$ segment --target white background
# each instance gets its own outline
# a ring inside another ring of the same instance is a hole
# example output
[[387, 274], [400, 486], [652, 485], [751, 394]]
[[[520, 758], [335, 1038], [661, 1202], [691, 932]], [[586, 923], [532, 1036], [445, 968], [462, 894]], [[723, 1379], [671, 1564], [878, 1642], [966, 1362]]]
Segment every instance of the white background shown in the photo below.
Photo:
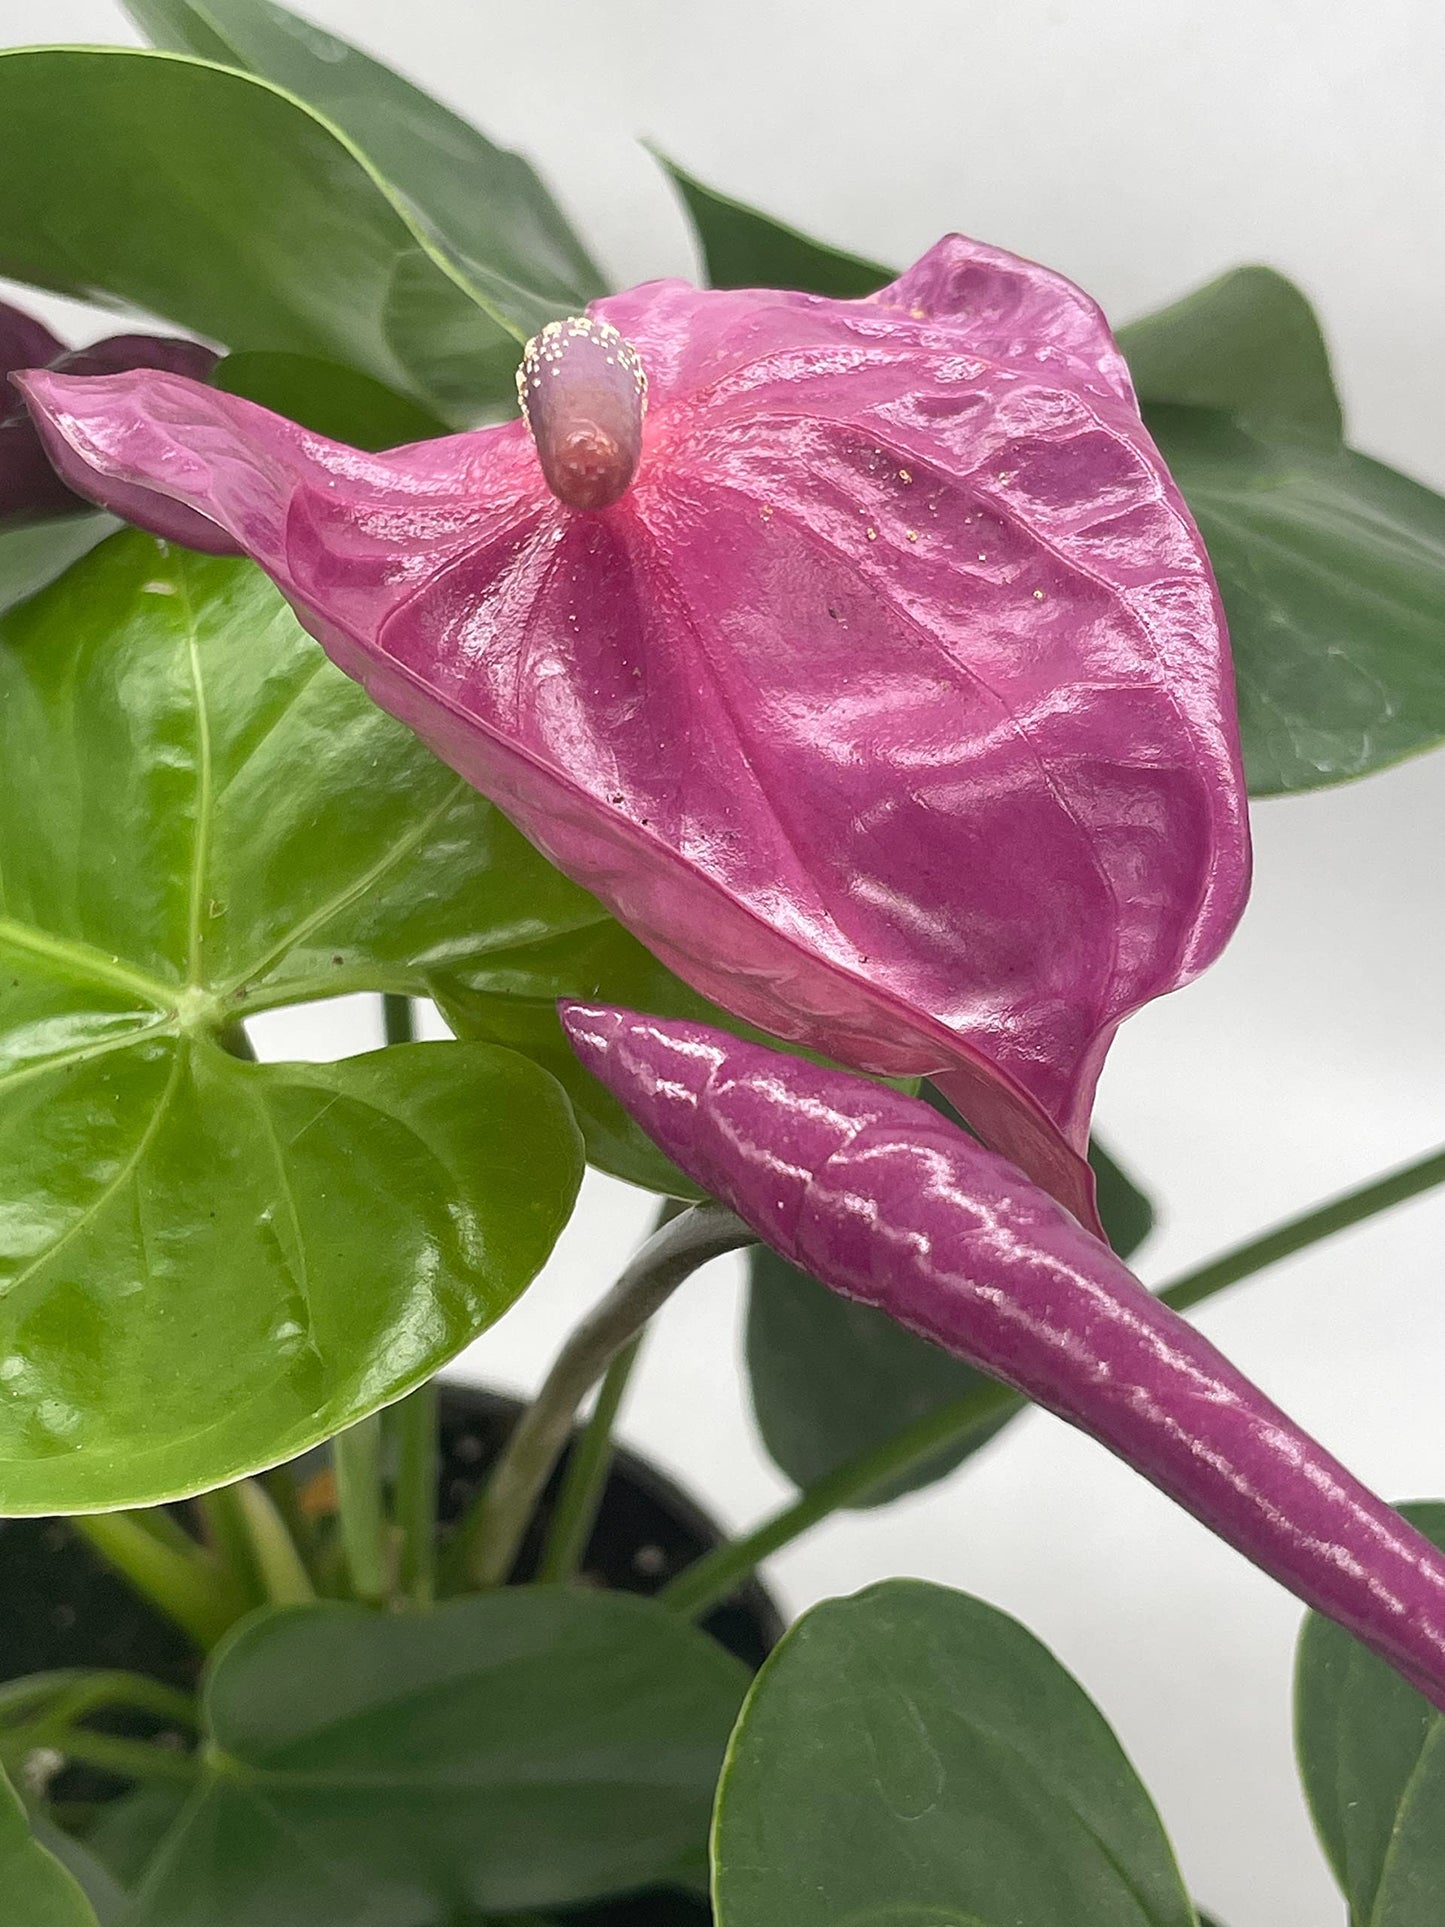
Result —
[[[1431, 0], [917, 0], [905, 10], [857, 0], [549, 0], [533, 7], [452, 0], [309, 0], [312, 16], [367, 43], [541, 162], [619, 283], [692, 268], [683, 223], [636, 136], [648, 135], [708, 180], [855, 249], [901, 263], [953, 226], [1054, 264], [1084, 283], [1120, 321], [1241, 260], [1265, 260], [1298, 278], [1323, 311], [1357, 443], [1445, 487], [1441, 216], [1445, 27]], [[1151, 1279], [1445, 1137], [1444, 755], [1330, 794], [1259, 807], [1256, 897], [1232, 949], [1204, 982], [1133, 1020], [1116, 1047], [1099, 1100], [1103, 1136], [1165, 1200], [1165, 1223], [1142, 1267]], [[1231, 1927], [1315, 1927], [1343, 1916], [1310, 1833], [1290, 1763], [1288, 1683], [1298, 1609], [1284, 1595], [1089, 1442], [1034, 1414], [952, 1483], [885, 1512], [833, 1521], [776, 1562], [771, 1578], [792, 1607], [897, 1572], [950, 1581], [1006, 1606], [1047, 1640], [1100, 1701], [1159, 1801], [1196, 1894]], [[1445, 1197], [1437, 1195], [1257, 1279], [1201, 1314], [1207, 1330], [1279, 1400], [1389, 1496], [1445, 1496]], [[624, 1419], [623, 1434], [682, 1474], [730, 1523], [749, 1521], [786, 1491], [758, 1451], [738, 1378], [738, 1281], [723, 1264], [693, 1282], [659, 1324]], [[646, 1219], [645, 1199], [592, 1178], [579, 1217], [532, 1296], [465, 1358], [467, 1375], [523, 1386]], [[99, 0], [0, 0], [0, 41], [130, 38], [117, 7]], [[268, 1020], [267, 1051], [331, 1055], [370, 1040], [367, 1012], [331, 1010]]]

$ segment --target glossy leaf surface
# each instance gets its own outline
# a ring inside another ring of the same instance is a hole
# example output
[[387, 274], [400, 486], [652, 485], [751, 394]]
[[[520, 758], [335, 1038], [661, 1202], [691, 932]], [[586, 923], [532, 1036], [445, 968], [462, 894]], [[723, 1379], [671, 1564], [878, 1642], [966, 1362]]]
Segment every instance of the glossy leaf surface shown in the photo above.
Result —
[[[838, 1296], [761, 1244], [750, 1252], [746, 1354], [754, 1417], [773, 1462], [802, 1489], [873, 1446], [880, 1446], [910, 1424], [970, 1394], [982, 1376], [958, 1358], [904, 1328], [882, 1311]], [[1099, 1210], [1115, 1250], [1126, 1258], [1141, 1243], [1153, 1221], [1149, 1202], [1097, 1143], [1089, 1152], [1099, 1180]], [[862, 1504], [881, 1505], [944, 1478], [1009, 1421], [1007, 1413], [997, 1423], [872, 1493]]]
[[550, 494], [522, 423], [365, 460], [195, 385], [122, 377], [107, 387], [31, 377], [31, 402], [67, 479], [107, 501], [119, 492], [205, 515], [273, 574], [335, 657], [603, 900], [669, 969], [740, 1018], [865, 1071], [935, 1077], [976, 1127], [1091, 1221], [1093, 1185], [1083, 1159], [1093, 1084], [1118, 1021], [1203, 968], [1227, 938], [1244, 899], [1248, 862], [1229, 679], [1213, 588], [1196, 536], [1142, 432], [1117, 354], [1093, 303], [1057, 275], [953, 235], [873, 301], [831, 301], [783, 292], [707, 293], [663, 281], [596, 305], [642, 358], [650, 399], [637, 481], [613, 507], [576, 512]]
[[805, 1613], [767, 1662], [747, 1699], [719, 1789], [714, 1839], [714, 1896], [720, 1927], [1046, 1927], [1195, 1927], [1196, 1920], [1157, 1814], [1104, 1719], [1057, 1660], [1015, 1620], [969, 1596], [913, 1580], [892, 1580]]
[[[1353, 1927], [1433, 1927], [1445, 1903], [1445, 1717], [1341, 1628], [1312, 1614], [1301, 1635], [1296, 1682], [1296, 1744], [1302, 1776], [1319, 1837], [1350, 1909]], [[1401, 1508], [1434, 1543], [1445, 1548], [1445, 1503], [1424, 1503]]]
[[267, 0], [125, 0], [126, 9], [155, 45], [234, 66], [288, 89], [341, 128], [421, 217], [426, 231], [485, 293], [489, 302], [528, 335], [551, 316], [575, 313], [605, 288], [599, 271], [538, 175], [524, 159], [491, 143], [476, 128], [390, 68], [336, 35]]
[[[1201, 529], [1223, 593], [1235, 665], [1246, 772], [1252, 794], [1272, 794], [1329, 785], [1380, 768], [1445, 740], [1445, 654], [1439, 646], [1439, 610], [1445, 602], [1445, 505], [1439, 495], [1342, 444], [1341, 410], [1320, 325], [1302, 292], [1267, 267], [1242, 267], [1118, 331], [1118, 337], [1154, 437]], [[835, 252], [679, 173], [678, 182], [716, 286], [773, 282], [824, 293], [837, 292]]]
[[0, 120], [7, 134], [0, 156], [0, 274], [72, 296], [132, 306], [173, 320], [232, 349], [278, 350], [338, 360], [462, 419], [512, 400], [513, 373], [529, 324], [488, 306], [485, 292], [445, 258], [406, 201], [334, 126], [268, 83], [186, 59], [125, 49], [38, 49], [0, 54]]
[[1351, 449], [1258, 437], [1215, 411], [1155, 408], [1148, 421], [1197, 519], [1214, 563], [1230, 624], [1248, 778], [1253, 794], [1271, 794], [1329, 785], [1369, 773], [1445, 741], [1445, 648], [1441, 644], [1441, 611], [1445, 606], [1445, 498]]
[[97, 1918], [76, 1881], [34, 1837], [22, 1803], [0, 1767], [0, 1901], [6, 1909], [6, 1918], [17, 1927], [97, 1927]]
[[447, 1602], [426, 1616], [388, 1617], [337, 1604], [277, 1613], [245, 1628], [219, 1654], [204, 1698], [208, 1732], [222, 1756], [144, 1880], [132, 1927], [273, 1927], [282, 1920], [327, 1927], [443, 1927], [465, 1914], [561, 1905], [662, 1880], [702, 1848], [722, 1753], [749, 1679], [745, 1668], [704, 1635], [652, 1603], [622, 1594], [519, 1588]]
[[555, 1082], [514, 1055], [481, 1045], [422, 1045], [333, 1065], [252, 1066], [218, 1047], [224, 1027], [249, 1011], [351, 988], [415, 990], [531, 933], [590, 927], [596, 906], [545, 866], [512, 829], [326, 662], [266, 581], [246, 563], [198, 558], [133, 533], [116, 538], [0, 626], [0, 825], [7, 825], [0, 919], [0, 1313], [8, 1382], [0, 1428], [0, 1510], [38, 1512], [140, 1503], [228, 1479], [311, 1444], [425, 1376], [501, 1311], [539, 1268], [568, 1213], [580, 1172], [575, 1125]]

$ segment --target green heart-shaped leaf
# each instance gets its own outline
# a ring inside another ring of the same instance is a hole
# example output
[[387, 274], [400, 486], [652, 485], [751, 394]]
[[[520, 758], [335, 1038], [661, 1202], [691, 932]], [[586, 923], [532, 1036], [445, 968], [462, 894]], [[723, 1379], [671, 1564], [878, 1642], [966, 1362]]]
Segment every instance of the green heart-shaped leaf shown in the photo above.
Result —
[[543, 182], [526, 160], [491, 143], [477, 129], [385, 65], [338, 37], [266, 0], [125, 0], [126, 9], [155, 45], [230, 65], [286, 88], [339, 126], [421, 216], [429, 233], [498, 309], [530, 333], [553, 314], [575, 313], [604, 290], [601, 275]]
[[1118, 329], [1118, 340], [1127, 357], [1139, 397], [1145, 404], [1180, 404], [1227, 411], [1248, 427], [1304, 431], [1334, 446], [1342, 439], [1342, 413], [1321, 328], [1308, 300], [1287, 278], [1263, 266], [1244, 266], [1228, 272], [1167, 307]]
[[419, 1044], [325, 1065], [248, 1065], [207, 1040], [154, 1026], [124, 1045], [118, 1038], [27, 1067], [5, 1094], [0, 1153], [10, 1207], [1, 1307], [9, 1396], [0, 1430], [0, 1503], [11, 1513], [55, 1512], [152, 1502], [214, 1485], [301, 1451], [424, 1380], [503, 1311], [536, 1275], [568, 1217], [581, 1173], [581, 1152], [563, 1093], [523, 1058], [482, 1045]]
[[96, 1915], [77, 1882], [33, 1836], [23, 1805], [0, 1768], [0, 1893], [3, 1897], [7, 1919], [19, 1927], [98, 1927]]
[[[1296, 1748], [1305, 1788], [1321, 1844], [1350, 1907], [1353, 1927], [1437, 1927], [1445, 1901], [1445, 1716], [1333, 1622], [1311, 1613], [1306, 1620], [1300, 1640], [1296, 1682]], [[1445, 1547], [1445, 1503], [1420, 1503], [1399, 1509], [1438, 1546]]]
[[135, 1903], [131, 1927], [270, 1927], [294, 1920], [321, 1927], [443, 1927], [463, 1914], [557, 1906], [662, 1880], [704, 1847], [714, 1786], [748, 1672], [707, 1637], [652, 1603], [622, 1594], [522, 1588], [451, 1601], [424, 1616], [396, 1619], [337, 1604], [285, 1611], [252, 1621], [218, 1652], [204, 1698], [212, 1755], [205, 1782], [150, 1870]]
[[347, 363], [463, 422], [487, 407], [514, 407], [513, 378], [522, 339], [567, 304], [481, 282], [446, 251], [408, 201], [335, 125], [267, 81], [193, 60], [133, 49], [17, 50], [0, 55], [0, 208], [0, 274], [75, 297], [138, 307], [236, 349], [286, 351]]
[[[802, 1489], [864, 1452], [881, 1445], [912, 1424], [970, 1395], [986, 1382], [983, 1376], [874, 1308], [843, 1299], [762, 1246], [751, 1251], [746, 1350], [754, 1416], [773, 1462]], [[1114, 1248], [1127, 1258], [1141, 1243], [1154, 1223], [1151, 1204], [1099, 1144], [1090, 1145], [1090, 1158], [1096, 1172], [1100, 1213]], [[945, 1477], [989, 1440], [1015, 1415], [1006, 1411], [993, 1423], [866, 1496], [860, 1506], [882, 1505]]]
[[920, 1581], [893, 1580], [814, 1608], [795, 1625], [758, 1675], [738, 1724], [720, 1784], [714, 1826], [714, 1899], [720, 1927], [1055, 1927], [1197, 1927], [1157, 1812], [1097, 1709], [1047, 1650], [1016, 1622], [977, 1599]]
[[1364, 775], [1445, 741], [1445, 650], [1441, 644], [1441, 611], [1445, 606], [1445, 499], [1354, 450], [1252, 435], [1224, 414], [1201, 409], [1152, 408], [1147, 420], [1203, 532], [1229, 616], [1249, 788], [1254, 795], [1309, 789]]
[[229, 1026], [252, 1011], [354, 988], [421, 993], [529, 937], [590, 931], [599, 909], [325, 659], [263, 577], [247, 563], [198, 557], [129, 532], [114, 539], [0, 624], [0, 1365], [0, 1512], [46, 1512], [145, 1503], [233, 1478], [304, 1448], [417, 1383], [500, 1313], [537, 1271], [569, 1212], [580, 1173], [580, 1146], [563, 1091], [539, 1068], [490, 1045], [421, 1045], [329, 1066], [253, 1066], [220, 1047]]

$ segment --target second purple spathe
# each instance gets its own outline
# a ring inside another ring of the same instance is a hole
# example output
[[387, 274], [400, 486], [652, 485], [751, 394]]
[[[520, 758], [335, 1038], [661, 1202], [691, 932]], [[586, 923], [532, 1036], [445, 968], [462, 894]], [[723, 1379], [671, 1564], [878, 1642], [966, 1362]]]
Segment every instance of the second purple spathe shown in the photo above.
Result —
[[711, 1195], [726, 1203], [782, 1255], [842, 1295], [871, 1305], [1090, 1433], [1307, 1603], [1345, 1626], [1445, 1710], [1445, 1556], [1299, 1428], [1193, 1326], [1149, 1293], [1114, 1255], [1023, 1174], [918, 1101], [852, 1076], [781, 1055], [707, 1027], [603, 1007], [564, 1005], [562, 1018], [578, 1054], [666, 1153]]
[[[42, 367], [69, 376], [100, 376], [145, 366], [204, 380], [218, 360], [218, 353], [198, 342], [178, 337], [133, 334], [110, 336], [82, 348], [68, 349], [41, 321], [8, 304], [0, 302], [0, 519], [36, 519], [83, 510], [89, 503], [68, 487], [48, 458], [21, 395], [3, 382], [13, 371]], [[177, 518], [179, 527], [192, 528], [196, 522], [182, 512]]]

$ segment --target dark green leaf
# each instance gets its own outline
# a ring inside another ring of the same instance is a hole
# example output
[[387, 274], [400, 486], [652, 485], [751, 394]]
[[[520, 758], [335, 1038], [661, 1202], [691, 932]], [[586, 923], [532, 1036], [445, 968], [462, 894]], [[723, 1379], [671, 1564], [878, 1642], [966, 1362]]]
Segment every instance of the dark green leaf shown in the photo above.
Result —
[[282, 350], [347, 363], [464, 421], [485, 407], [511, 406], [519, 343], [552, 308], [515, 302], [507, 309], [444, 253], [409, 205], [335, 126], [266, 82], [188, 59], [126, 49], [38, 49], [0, 54], [0, 207], [0, 274], [76, 297], [139, 307], [236, 349]]
[[[802, 1489], [864, 1452], [880, 1445], [912, 1423], [970, 1393], [984, 1382], [983, 1376], [873, 1308], [848, 1301], [790, 1265], [765, 1246], [750, 1251], [746, 1356], [755, 1421], [771, 1458]], [[1012, 1414], [1004, 1412], [987, 1431], [948, 1448], [859, 1501], [860, 1506], [879, 1506], [944, 1478], [1007, 1423]]]
[[[969, 1395], [986, 1381], [961, 1361], [908, 1331], [879, 1310], [841, 1298], [760, 1245], [751, 1251], [746, 1353], [754, 1414], [762, 1438], [777, 1466], [803, 1489], [861, 1453], [886, 1442], [909, 1425]], [[1098, 1177], [1100, 1211], [1114, 1247], [1126, 1258], [1143, 1242], [1153, 1224], [1153, 1206], [1100, 1146], [1092, 1143], [1089, 1156]], [[946, 1449], [858, 1502], [864, 1507], [885, 1504], [942, 1479], [997, 1434], [1013, 1414], [1003, 1412], [991, 1426]], [[957, 1113], [928, 1085], [928, 1100], [957, 1123]]]
[[793, 289], [840, 298], [860, 297], [874, 292], [895, 278], [895, 271], [813, 239], [759, 211], [709, 188], [660, 153], [657, 158], [678, 190], [692, 222], [703, 255], [710, 285], [716, 288], [763, 287]]
[[96, 512], [83, 512], [41, 521], [0, 526], [0, 613], [48, 586], [76, 561], [121, 525], [111, 516]]
[[1182, 404], [1229, 412], [1244, 426], [1308, 433], [1328, 444], [1339, 444], [1343, 421], [1323, 335], [1313, 310], [1301, 291], [1279, 273], [1261, 266], [1244, 266], [1228, 272], [1162, 310], [1117, 331], [1141, 401], [1156, 404]]
[[74, 1877], [33, 1837], [23, 1804], [0, 1768], [0, 1898], [4, 1902], [6, 1922], [18, 1927], [98, 1927], [96, 1915]]
[[[1353, 1927], [1437, 1927], [1445, 1908], [1445, 1718], [1386, 1665], [1330, 1620], [1309, 1614], [1300, 1640], [1296, 1681], [1296, 1747], [1303, 1781], [1321, 1843], [1350, 1908]], [[1400, 1508], [1433, 1543], [1445, 1547], [1445, 1503], [1421, 1503]]]
[[0, 1272], [7, 1397], [0, 1411], [0, 1512], [25, 1513], [144, 1503], [232, 1478], [300, 1450], [419, 1382], [502, 1311], [543, 1263], [576, 1192], [580, 1147], [564, 1093], [535, 1065], [488, 1045], [420, 1045], [330, 1066], [252, 1066], [218, 1047], [228, 1025], [252, 1011], [357, 987], [420, 992], [532, 934], [590, 929], [599, 910], [321, 655], [259, 572], [244, 562], [202, 558], [127, 532], [0, 623]]
[[720, 1927], [1067, 1927], [1195, 1927], [1196, 1919], [1156, 1812], [1098, 1710], [1047, 1650], [1016, 1622], [981, 1601], [920, 1581], [894, 1580], [815, 1608], [798, 1622], [763, 1668], [744, 1706], [720, 1784], [714, 1834], [714, 1895]]
[[1098, 1210], [1111, 1247], [1123, 1258], [1128, 1259], [1141, 1247], [1154, 1228], [1155, 1212], [1153, 1204], [1098, 1140], [1093, 1137], [1088, 1148], [1088, 1158], [1096, 1177]]
[[1445, 740], [1445, 498], [1352, 450], [1263, 439], [1214, 411], [1153, 407], [1147, 420], [1202, 530], [1223, 593], [1233, 644], [1248, 780], [1255, 795], [1314, 788], [1368, 773]]
[[388, 449], [446, 434], [446, 424], [418, 404], [354, 369], [310, 357], [278, 352], [248, 351], [225, 357], [212, 373], [212, 385], [256, 402], [328, 438], [369, 450]]
[[289, 90], [339, 126], [420, 215], [428, 230], [500, 311], [530, 332], [554, 314], [574, 313], [604, 291], [600, 273], [535, 170], [518, 155], [496, 147], [475, 128], [391, 69], [334, 35], [266, 0], [124, 0], [128, 11], [154, 44], [240, 68]]
[[727, 1738], [747, 1685], [747, 1670], [701, 1633], [640, 1597], [550, 1589], [512, 1589], [448, 1602], [426, 1616], [396, 1619], [338, 1605], [287, 1611], [254, 1621], [219, 1652], [205, 1698], [210, 1738], [222, 1755], [142, 1886], [131, 1927], [274, 1927], [281, 1921], [339, 1927], [442, 1927], [467, 1910], [506, 1911], [556, 1906], [657, 1881], [705, 1843], [712, 1795]]

